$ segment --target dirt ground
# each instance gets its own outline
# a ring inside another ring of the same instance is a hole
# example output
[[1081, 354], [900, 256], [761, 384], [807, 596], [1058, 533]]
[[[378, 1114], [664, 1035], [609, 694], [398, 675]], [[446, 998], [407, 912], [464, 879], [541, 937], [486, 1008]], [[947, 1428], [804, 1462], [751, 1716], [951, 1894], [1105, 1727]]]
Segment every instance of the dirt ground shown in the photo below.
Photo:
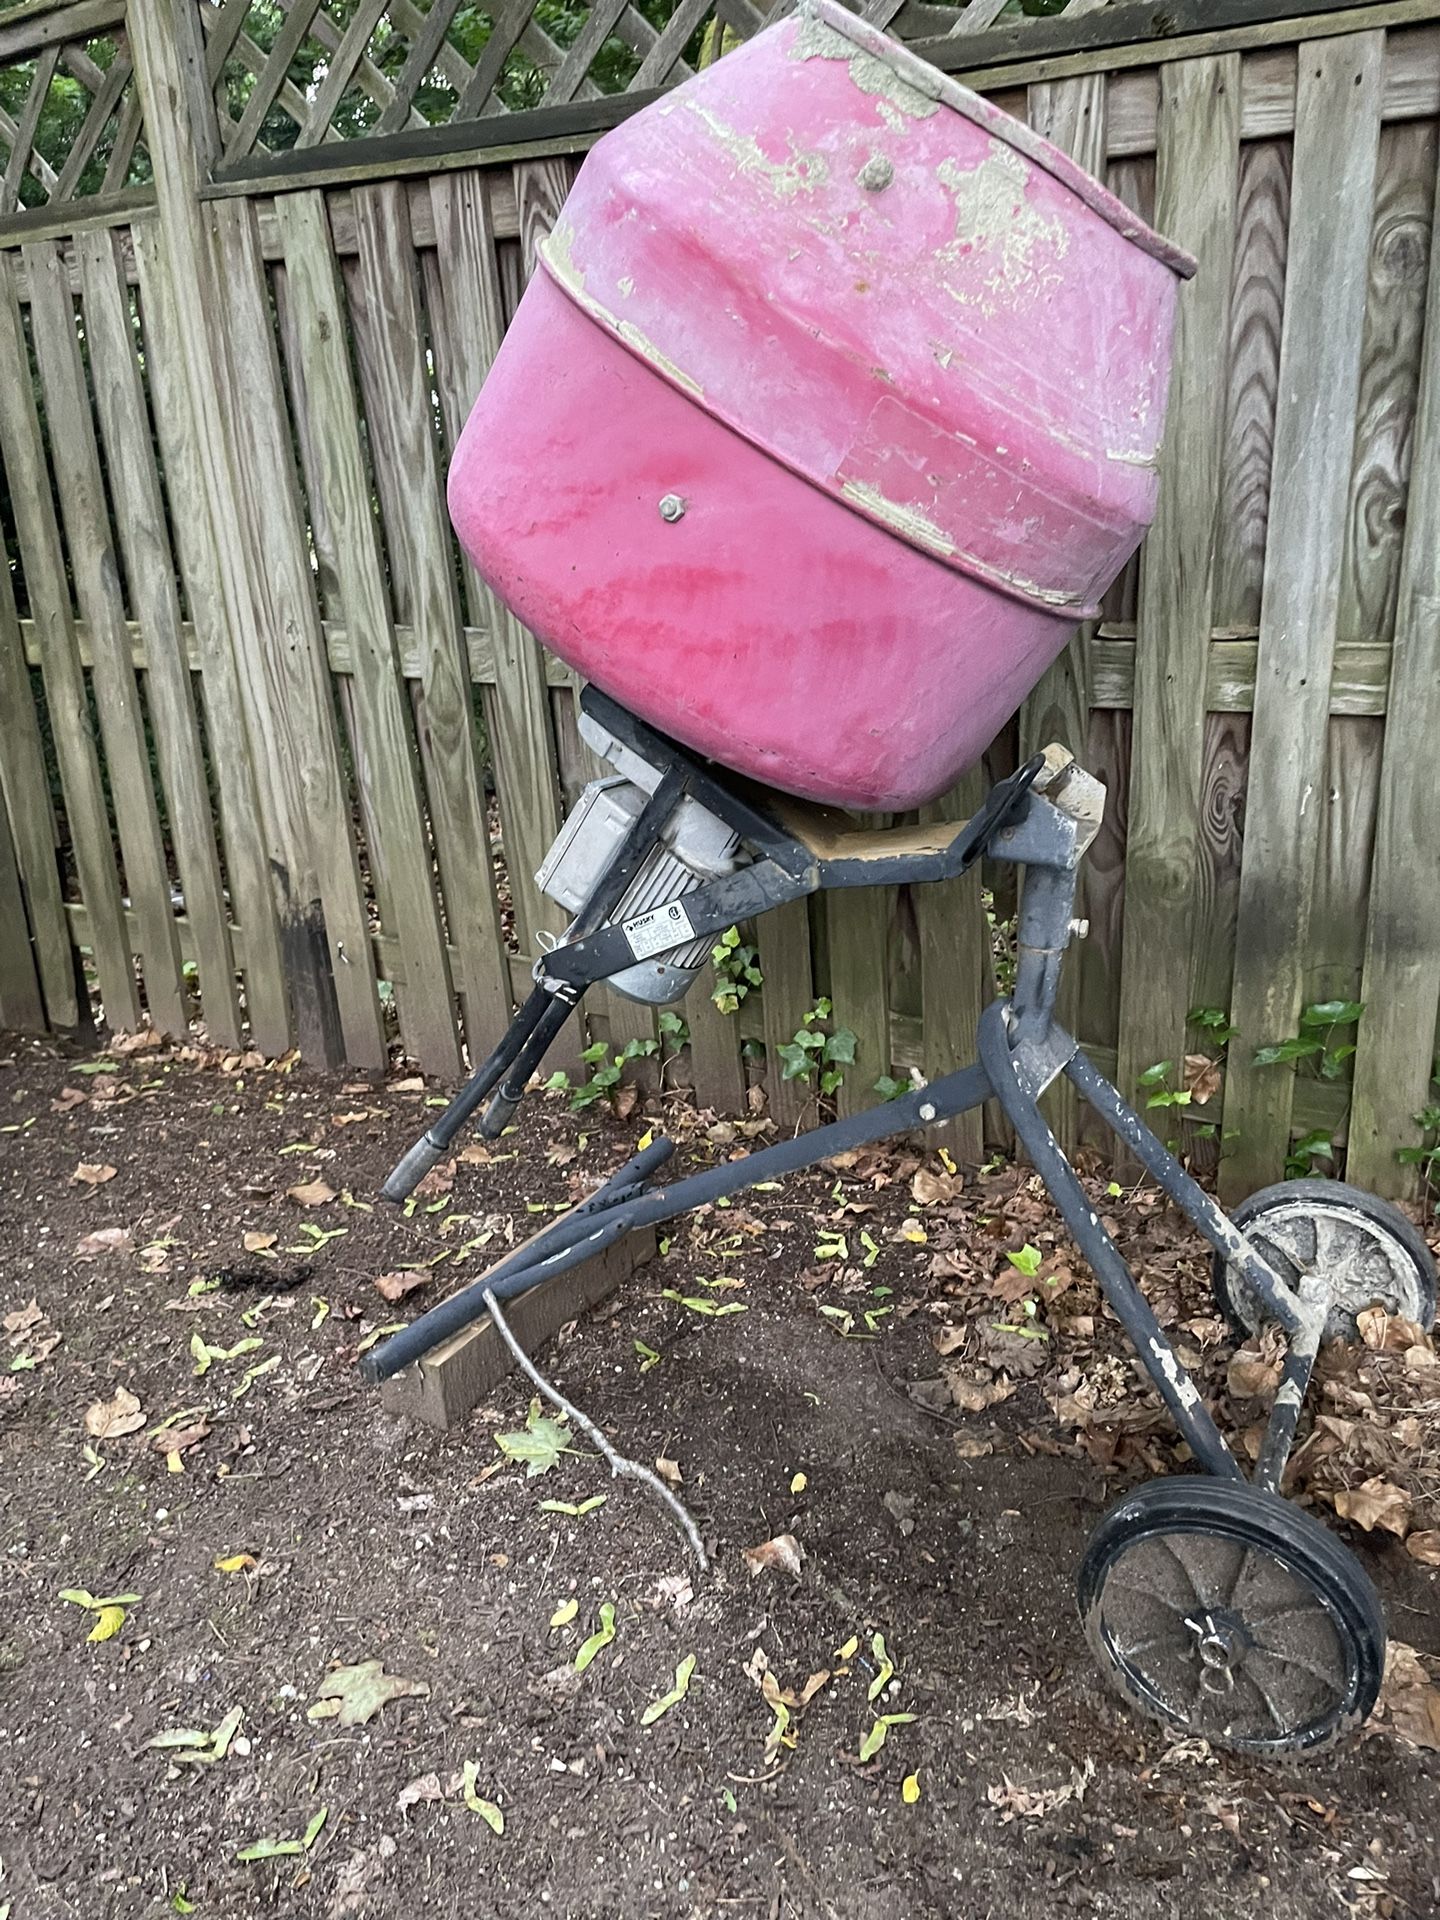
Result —
[[[1334, 1372], [1305, 1487], [1381, 1587], [1411, 1693], [1359, 1739], [1307, 1765], [1236, 1764], [1135, 1717], [1100, 1681], [1076, 1618], [1073, 1579], [1089, 1531], [1122, 1489], [1180, 1464], [1164, 1419], [1034, 1183], [1009, 1166], [960, 1181], [934, 1154], [864, 1155], [676, 1227], [665, 1252], [542, 1357], [558, 1382], [636, 1458], [672, 1460], [715, 1563], [703, 1579], [658, 1511], [579, 1444], [532, 1477], [495, 1440], [524, 1430], [530, 1392], [512, 1381], [458, 1430], [442, 1435], [385, 1414], [355, 1369], [361, 1344], [441, 1294], [626, 1158], [658, 1111], [574, 1116], [556, 1096], [533, 1100], [520, 1128], [406, 1217], [371, 1202], [435, 1091], [156, 1052], [92, 1060], [0, 1042], [0, 1567], [0, 1916], [513, 1916], [995, 1916], [1431, 1915], [1440, 1910], [1439, 1753], [1400, 1737], [1400, 1722], [1440, 1740], [1438, 1575], [1381, 1524], [1362, 1532], [1324, 1507], [1359, 1474], [1403, 1499], [1417, 1538], [1440, 1527], [1431, 1400], [1397, 1371]], [[1232, 1436], [1254, 1425], [1259, 1405], [1237, 1396], [1200, 1249], [1151, 1195], [1094, 1190]], [[370, 1660], [402, 1684], [363, 1721], [311, 1716], [324, 1682]], [[691, 1164], [746, 1144], [677, 1112]], [[793, 1535], [802, 1570], [748, 1572], [743, 1550]], [[693, 1656], [688, 1692], [659, 1717], [643, 1718]], [[872, 1759], [858, 1754], [877, 1713], [901, 1715]], [[391, 1305], [376, 1278], [420, 1273], [426, 1281]], [[615, 1637], [575, 1671], [607, 1606]]]

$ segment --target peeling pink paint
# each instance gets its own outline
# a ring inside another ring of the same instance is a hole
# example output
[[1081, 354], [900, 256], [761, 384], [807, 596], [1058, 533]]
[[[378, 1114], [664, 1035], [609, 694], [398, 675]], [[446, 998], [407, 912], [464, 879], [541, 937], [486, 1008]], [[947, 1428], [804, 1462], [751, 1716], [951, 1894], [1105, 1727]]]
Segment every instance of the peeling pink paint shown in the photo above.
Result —
[[450, 506], [463, 543], [483, 575], [548, 646], [646, 719], [707, 755], [782, 789], [855, 808], [905, 808], [935, 797], [974, 761], [1131, 555], [1153, 513], [1177, 280], [1194, 267], [1058, 152], [829, 0], [816, 0], [609, 134], [588, 157], [464, 433], [450, 475]]

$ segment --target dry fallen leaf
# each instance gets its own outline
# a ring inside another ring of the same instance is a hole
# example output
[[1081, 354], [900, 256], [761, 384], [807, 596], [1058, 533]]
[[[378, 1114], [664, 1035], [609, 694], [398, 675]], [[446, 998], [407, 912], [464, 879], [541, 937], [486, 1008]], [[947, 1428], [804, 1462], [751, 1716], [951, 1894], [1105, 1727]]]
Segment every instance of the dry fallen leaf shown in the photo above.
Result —
[[683, 1476], [678, 1462], [662, 1455], [655, 1458], [655, 1469], [663, 1481], [672, 1488], [677, 1488], [682, 1484]]
[[1435, 1686], [1415, 1649], [1405, 1643], [1392, 1640], [1388, 1647], [1385, 1672], [1375, 1716], [1375, 1723], [1413, 1745], [1440, 1751], [1440, 1689]]
[[287, 1198], [293, 1203], [304, 1208], [314, 1208], [325, 1205], [336, 1198], [336, 1191], [322, 1179], [318, 1178], [312, 1181], [290, 1187], [286, 1191]]
[[429, 1283], [433, 1275], [423, 1269], [414, 1271], [392, 1271], [379, 1276], [373, 1283], [375, 1287], [387, 1301], [394, 1303], [412, 1291]]
[[[25, 1307], [17, 1309], [6, 1315], [0, 1322], [6, 1332], [12, 1335], [21, 1335], [39, 1323], [44, 1318], [43, 1311], [39, 1308], [37, 1299], [33, 1297]], [[17, 1344], [13, 1339], [11, 1344]]]
[[743, 1559], [750, 1574], [755, 1577], [767, 1570], [779, 1570], [798, 1578], [801, 1574], [804, 1555], [803, 1550], [793, 1535], [786, 1533], [774, 1537], [743, 1551]]
[[422, 1076], [413, 1075], [391, 1082], [386, 1090], [391, 1093], [425, 1092], [425, 1083]]
[[443, 1801], [445, 1794], [438, 1773], [432, 1772], [409, 1782], [401, 1791], [396, 1800], [397, 1809], [402, 1812], [419, 1803]]
[[1219, 1061], [1200, 1054], [1185, 1055], [1181, 1086], [1190, 1093], [1194, 1104], [1205, 1105], [1219, 1089], [1221, 1082], [1221, 1069]]
[[1433, 1530], [1410, 1534], [1405, 1541], [1406, 1550], [1409, 1555], [1423, 1564], [1431, 1566], [1440, 1566], [1440, 1531]]
[[128, 1055], [161, 1049], [167, 1044], [166, 1036], [152, 1028], [146, 1027], [133, 1033], [113, 1035], [108, 1050], [118, 1055]]
[[456, 1170], [456, 1161], [452, 1158], [436, 1165], [426, 1173], [413, 1190], [416, 1199], [433, 1199], [449, 1192], [453, 1186]]
[[116, 1177], [117, 1169], [110, 1164], [80, 1162], [71, 1177], [72, 1183], [95, 1187], [105, 1183]]
[[961, 1186], [960, 1177], [946, 1173], [937, 1174], [922, 1168], [914, 1174], [911, 1183], [911, 1196], [916, 1205], [924, 1207], [954, 1201]]
[[132, 1235], [128, 1229], [121, 1227], [106, 1227], [88, 1233], [77, 1242], [73, 1257], [78, 1260], [91, 1260], [111, 1252], [129, 1252], [133, 1244]]
[[265, 1251], [274, 1246], [278, 1238], [278, 1233], [253, 1230], [244, 1233], [242, 1243], [244, 1250], [248, 1253], [257, 1253]]
[[427, 1682], [410, 1680], [384, 1673], [381, 1660], [372, 1659], [353, 1666], [343, 1667], [329, 1674], [318, 1689], [316, 1701], [306, 1712], [310, 1721], [334, 1718], [341, 1728], [367, 1724], [388, 1702], [405, 1697], [429, 1698], [431, 1689]]
[[1227, 1389], [1236, 1398], [1260, 1398], [1269, 1396], [1278, 1388], [1282, 1373], [1283, 1362], [1279, 1359], [1267, 1359], [1251, 1342], [1236, 1351], [1230, 1360], [1227, 1371]]
[[138, 1397], [122, 1385], [109, 1401], [93, 1403], [87, 1410], [84, 1417], [85, 1431], [94, 1438], [113, 1439], [135, 1431], [144, 1424], [144, 1416]]
[[59, 1094], [51, 1103], [52, 1111], [61, 1112], [86, 1104], [90, 1097], [88, 1093], [78, 1087], [62, 1087]]
[[1335, 1492], [1334, 1499], [1335, 1511], [1343, 1518], [1352, 1521], [1368, 1532], [1378, 1527], [1403, 1539], [1408, 1527], [1411, 1508], [1411, 1496], [1407, 1491], [1379, 1477], [1371, 1477], [1357, 1488]]
[[937, 1330], [932, 1336], [932, 1345], [938, 1354], [946, 1356], [964, 1346], [969, 1336], [968, 1326], [962, 1325], [947, 1325]]

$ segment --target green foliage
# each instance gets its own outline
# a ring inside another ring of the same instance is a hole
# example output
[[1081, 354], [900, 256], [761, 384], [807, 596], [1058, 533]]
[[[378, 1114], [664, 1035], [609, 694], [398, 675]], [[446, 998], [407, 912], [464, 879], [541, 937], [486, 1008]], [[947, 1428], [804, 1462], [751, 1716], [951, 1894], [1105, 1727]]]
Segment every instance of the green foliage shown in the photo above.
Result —
[[[1440, 1096], [1430, 1101], [1415, 1117], [1415, 1122], [1421, 1133], [1421, 1144], [1398, 1149], [1397, 1158], [1401, 1164], [1418, 1167], [1427, 1195], [1436, 1195], [1440, 1190]], [[1432, 1071], [1432, 1090], [1440, 1095], [1440, 1056], [1436, 1056]], [[1440, 1214], [1440, 1201], [1436, 1201], [1436, 1211]]]
[[873, 1089], [885, 1103], [902, 1097], [913, 1089], [907, 1080], [899, 1080], [888, 1074], [881, 1076], [873, 1085]]
[[783, 1079], [810, 1082], [818, 1076], [818, 1089], [823, 1096], [832, 1096], [844, 1082], [843, 1067], [854, 1064], [858, 1039], [852, 1030], [842, 1027], [826, 1032], [823, 1023], [829, 1020], [833, 1010], [830, 1000], [821, 997], [803, 1017], [803, 1023], [790, 1042], [778, 1047]]
[[[32, 149], [59, 174], [81, 132], [93, 103], [90, 89], [61, 65], [52, 74], [38, 122]], [[0, 108], [12, 122], [21, 118], [35, 75], [35, 62], [32, 58], [0, 71]], [[75, 188], [76, 196], [88, 196], [101, 190], [119, 116], [113, 115], [81, 172]], [[84, 54], [103, 72], [109, 72], [116, 54], [116, 39], [103, 33], [84, 42]], [[46, 190], [27, 168], [18, 187], [21, 208], [45, 204]], [[142, 144], [133, 153], [123, 185], [144, 185], [152, 177], [149, 161]], [[130, 80], [122, 103], [136, 83]]]
[[1226, 1048], [1238, 1030], [1230, 1024], [1228, 1011], [1220, 1008], [1201, 1006], [1191, 1009], [1187, 1016], [1188, 1025], [1200, 1030], [1209, 1044], [1222, 1051]]
[[758, 953], [756, 947], [744, 943], [737, 928], [733, 926], [724, 932], [712, 950], [712, 963], [717, 977], [711, 999], [722, 1014], [734, 1014], [752, 989], [759, 989], [763, 984], [763, 975], [758, 965]]
[[621, 1082], [625, 1066], [635, 1059], [653, 1057], [659, 1050], [658, 1040], [630, 1039], [622, 1051], [613, 1053], [604, 1042], [596, 1043], [585, 1049], [581, 1056], [582, 1061], [594, 1070], [578, 1085], [572, 1085], [568, 1074], [561, 1070], [552, 1074], [545, 1084], [547, 1091], [569, 1092], [571, 1111], [582, 1112], [601, 1099], [612, 1095]]
[[1335, 1143], [1326, 1129], [1314, 1129], [1292, 1144], [1285, 1163], [1286, 1178], [1303, 1178], [1314, 1174], [1320, 1170], [1319, 1163], [1332, 1172], [1334, 1171]]
[[1175, 1088], [1170, 1085], [1170, 1076], [1175, 1068], [1172, 1061], [1162, 1061], [1151, 1065], [1138, 1076], [1137, 1086], [1147, 1094], [1145, 1105], [1147, 1110], [1166, 1108], [1185, 1108], [1192, 1104], [1192, 1093], [1184, 1088]]
[[1333, 1000], [1309, 1004], [1301, 1012], [1298, 1033], [1280, 1042], [1260, 1048], [1254, 1056], [1252, 1064], [1258, 1067], [1312, 1060], [1321, 1078], [1332, 1081], [1341, 1078], [1344, 1064], [1357, 1051], [1354, 1041], [1336, 1042], [1333, 1035], [1339, 1030], [1354, 1027], [1364, 1012], [1363, 1003], [1345, 1000]]

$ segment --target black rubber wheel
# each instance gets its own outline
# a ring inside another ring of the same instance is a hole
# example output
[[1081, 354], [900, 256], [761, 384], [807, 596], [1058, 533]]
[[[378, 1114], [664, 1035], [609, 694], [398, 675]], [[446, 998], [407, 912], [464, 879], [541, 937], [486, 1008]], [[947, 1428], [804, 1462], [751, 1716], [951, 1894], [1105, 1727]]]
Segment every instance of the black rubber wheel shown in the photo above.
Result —
[[[1424, 1237], [1395, 1205], [1338, 1180], [1304, 1179], [1283, 1182], [1254, 1193], [1236, 1208], [1231, 1217], [1286, 1283], [1302, 1296], [1329, 1290], [1332, 1296], [1324, 1338], [1355, 1343], [1359, 1338], [1357, 1314], [1374, 1303], [1430, 1329], [1436, 1310], [1436, 1269]], [[1256, 1334], [1270, 1317], [1239, 1271], [1217, 1253], [1213, 1261], [1213, 1288], [1221, 1309], [1241, 1334]]]
[[1279, 1497], [1241, 1482], [1187, 1476], [1146, 1483], [1107, 1512], [1088, 1544], [1077, 1581], [1080, 1612], [1092, 1653], [1125, 1700], [1182, 1735], [1203, 1737], [1214, 1748], [1264, 1757], [1317, 1751], [1363, 1723], [1376, 1701], [1384, 1667], [1387, 1634], [1379, 1598], [1357, 1558], [1316, 1520]]

